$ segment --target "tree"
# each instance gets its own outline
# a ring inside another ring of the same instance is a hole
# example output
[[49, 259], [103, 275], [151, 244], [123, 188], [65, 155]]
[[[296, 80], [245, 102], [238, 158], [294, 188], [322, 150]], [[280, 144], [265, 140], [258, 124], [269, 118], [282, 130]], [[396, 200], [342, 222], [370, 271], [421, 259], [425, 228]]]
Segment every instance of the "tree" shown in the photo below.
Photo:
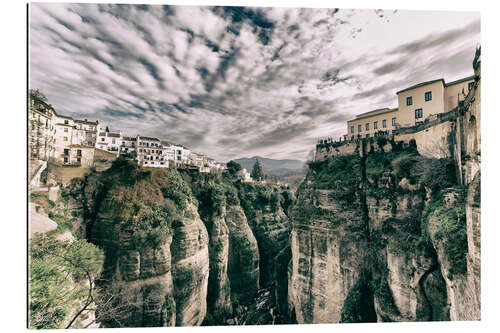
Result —
[[105, 131], [108, 132], [110, 131], [108, 126], [106, 126]]
[[78, 320], [82, 318], [84, 313], [90, 311], [91, 307], [95, 307], [97, 295], [95, 283], [102, 269], [104, 258], [103, 251], [94, 245], [83, 240], [67, 241], [58, 241], [52, 236], [40, 234], [33, 237], [30, 242], [29, 289], [29, 310], [30, 328], [43, 329], [64, 327], [69, 328], [74, 327]]
[[242, 169], [241, 165], [236, 162], [235, 162], [232, 160], [227, 163], [227, 170], [230, 176], [235, 177], [238, 171], [239, 171]]
[[41, 102], [47, 102], [47, 97], [38, 89], [29, 89], [29, 96], [30, 100], [33, 100], [35, 104], [37, 104]]
[[262, 168], [258, 159], [256, 159], [256, 161], [253, 167], [251, 174], [251, 176], [254, 180], [259, 181], [263, 179], [264, 179], [264, 174], [262, 170]]

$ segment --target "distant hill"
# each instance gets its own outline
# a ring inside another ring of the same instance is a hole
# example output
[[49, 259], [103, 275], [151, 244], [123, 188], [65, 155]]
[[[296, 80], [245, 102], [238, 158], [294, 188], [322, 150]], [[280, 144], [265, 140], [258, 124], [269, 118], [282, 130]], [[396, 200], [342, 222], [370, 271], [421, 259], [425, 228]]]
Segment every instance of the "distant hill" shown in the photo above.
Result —
[[300, 180], [304, 176], [306, 172], [305, 167], [305, 163], [299, 160], [285, 159], [273, 159], [257, 156], [249, 158], [241, 158], [233, 160], [238, 163], [249, 172], [251, 172], [256, 159], [258, 159], [262, 167], [265, 174], [277, 176], [281, 181], [285, 182], [294, 183]]

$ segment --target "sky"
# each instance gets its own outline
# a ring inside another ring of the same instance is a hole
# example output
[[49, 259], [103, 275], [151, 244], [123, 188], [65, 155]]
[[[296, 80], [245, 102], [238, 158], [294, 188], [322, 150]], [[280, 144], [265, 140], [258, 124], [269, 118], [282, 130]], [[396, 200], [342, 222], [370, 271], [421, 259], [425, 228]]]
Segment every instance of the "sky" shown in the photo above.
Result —
[[130, 135], [142, 134], [176, 142], [223, 162], [240, 157], [260, 156], [278, 159], [306, 159], [319, 138], [331, 137], [337, 139], [346, 133], [346, 122], [357, 114], [380, 108], [397, 106], [396, 91], [420, 82], [440, 78], [448, 82], [471, 75], [474, 51], [480, 40], [480, 14], [476, 12], [279, 8], [88, 4], [49, 4], [31, 3], [29, 10], [29, 87], [41, 89], [57, 112], [80, 119], [98, 120], [103, 125]]

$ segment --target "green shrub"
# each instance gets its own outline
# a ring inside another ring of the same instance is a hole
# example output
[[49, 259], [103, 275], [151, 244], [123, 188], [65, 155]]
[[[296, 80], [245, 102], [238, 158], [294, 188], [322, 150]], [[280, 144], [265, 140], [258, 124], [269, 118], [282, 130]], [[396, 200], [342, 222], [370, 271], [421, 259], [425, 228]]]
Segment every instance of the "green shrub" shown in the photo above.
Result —
[[149, 213], [139, 216], [134, 216], [122, 225], [122, 230], [129, 233], [131, 237], [131, 244], [134, 248], [138, 249], [146, 247], [158, 248], [165, 243], [167, 238], [172, 232], [171, 228], [174, 221], [180, 218], [177, 209], [173, 203], [166, 201], [164, 205], [153, 204], [150, 209]]

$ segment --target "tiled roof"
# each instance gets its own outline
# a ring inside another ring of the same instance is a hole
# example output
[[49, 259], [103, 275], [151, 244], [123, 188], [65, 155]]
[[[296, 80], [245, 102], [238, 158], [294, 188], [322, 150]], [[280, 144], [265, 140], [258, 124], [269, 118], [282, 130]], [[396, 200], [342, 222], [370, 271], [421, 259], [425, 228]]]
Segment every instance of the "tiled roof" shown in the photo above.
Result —
[[427, 85], [437, 82], [441, 81], [443, 84], [444, 86], [445, 82], [443, 78], [438, 78], [440, 79], [437, 79], [420, 83], [414, 85], [404, 89], [397, 92], [396, 93], [396, 94], [417, 88]]
[[473, 74], [472, 76], [470, 76], [457, 80], [450, 82], [445, 84], [446, 87], [456, 84], [464, 82], [475, 79]]

